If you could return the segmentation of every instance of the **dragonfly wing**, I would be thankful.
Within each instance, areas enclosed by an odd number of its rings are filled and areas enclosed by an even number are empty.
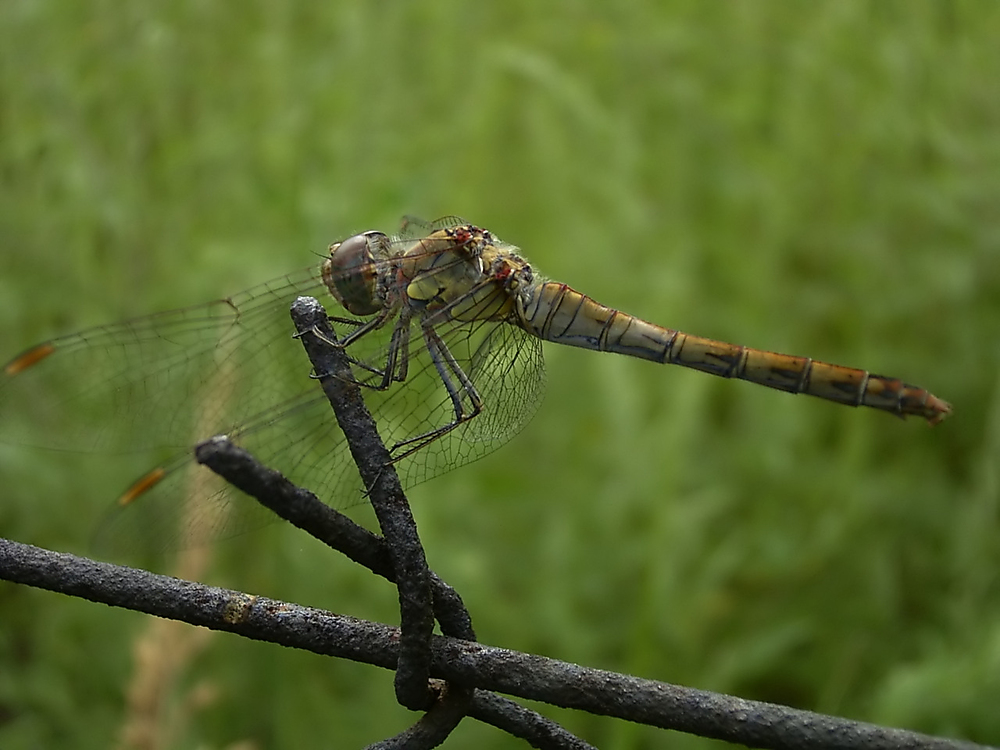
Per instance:
[[[185,449],[164,463],[153,484],[130,504],[113,507],[98,529],[95,547],[103,553],[133,556],[199,546],[213,540],[235,536],[271,523],[277,518],[272,512],[222,480],[209,469],[196,463],[192,449]],[[329,404],[316,383],[312,383],[308,390],[253,417],[228,437],[269,468],[276,469],[293,482],[316,492],[331,505],[343,507],[363,501],[361,483]]]
[[[483,400],[481,413],[428,446],[424,458],[418,458],[406,469],[407,477],[412,476],[415,483],[437,475],[452,468],[478,460],[507,443],[523,429],[535,414],[544,396],[545,374],[541,341],[521,329],[506,323],[489,322],[471,331],[457,330],[444,337],[449,348],[457,357]]]
[[[129,452],[160,448],[179,449],[231,428],[253,414],[294,394],[294,376],[309,372],[300,347],[292,337],[293,330],[287,310],[297,295],[316,294],[322,286],[317,269],[308,269],[224,300],[92,329],[47,342],[10,361],[0,376],[0,441],[86,452]]]
[[[540,341],[514,326],[494,321],[452,322],[437,328],[454,359],[472,381],[484,401],[482,413],[395,464],[403,485],[407,488],[482,457],[509,441],[530,419],[540,403],[544,388],[544,372]],[[162,476],[132,504],[113,509],[99,530],[97,548],[106,553],[135,555],[145,551],[161,551],[196,546],[212,540],[236,535],[270,523],[276,516],[193,461],[193,452],[187,448],[162,465]],[[295,483],[310,490],[333,507],[342,509],[364,501],[363,486],[330,406],[317,385],[254,416],[228,437]],[[385,390],[361,390],[387,446],[447,425],[454,420],[454,406],[420,336],[414,335],[404,355],[408,361],[407,379]],[[391,337],[391,325],[359,340],[367,348],[351,347],[348,352],[357,359],[364,355],[364,365],[355,369],[359,380],[378,380],[371,372],[384,366]]]
[[[442,217],[432,221],[428,221],[415,216],[405,215],[402,220],[398,238],[405,241],[421,239],[440,229],[467,224],[465,220],[459,217],[451,215]]]
[[[397,462],[396,468],[405,487],[410,487],[485,456],[510,440],[524,427],[536,411],[544,392],[544,367],[540,340],[505,322],[486,320],[467,322],[452,320],[434,327],[455,362],[470,379],[482,401],[482,412]],[[448,426],[457,418],[452,398],[432,360],[419,330],[419,324],[414,323],[408,340],[406,380],[383,391],[367,389],[364,393],[366,403],[376,418],[382,438],[390,450],[395,445]],[[385,347],[378,347],[378,357],[363,359],[372,370],[384,366]],[[464,406],[471,412],[470,396],[459,386]],[[367,369],[356,370],[360,378],[369,377]]]

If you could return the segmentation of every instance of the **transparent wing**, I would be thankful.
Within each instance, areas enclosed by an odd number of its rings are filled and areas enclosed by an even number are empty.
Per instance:
[[[289,305],[299,295],[317,295],[323,287],[316,267],[261,285],[224,300],[100,327],[52,340],[29,350],[8,364],[0,381],[0,441],[67,450],[118,453],[186,447],[201,436],[227,432],[267,406],[283,401],[302,388],[301,373],[307,369],[288,314]]]
[[[544,394],[545,377],[540,340],[512,325],[495,321],[470,323],[451,321],[436,330],[484,399],[482,413],[395,464],[406,488],[483,457],[510,440],[532,418]],[[272,514],[195,463],[190,450],[184,450],[164,465],[165,477],[132,505],[113,509],[100,531],[99,545],[104,551],[129,553],[195,546],[213,539],[235,535],[276,520]],[[316,383],[309,390],[256,415],[228,436],[267,466],[276,469],[298,485],[306,487],[335,508],[349,507],[364,500],[362,483],[331,409]],[[454,418],[453,404],[420,335],[413,335],[403,356],[408,359],[407,379],[384,390],[363,389],[364,400],[375,417],[382,437],[388,447],[450,423]],[[374,381],[388,354],[391,325],[359,340],[348,352],[364,364],[354,371],[360,381]],[[341,336],[351,329],[338,324]]]
[[[513,438],[533,417],[544,395],[545,379],[541,341],[511,324],[487,321],[474,323],[452,323],[436,328],[458,365],[469,377],[482,399],[482,410],[479,414],[397,462],[396,467],[404,484],[408,487],[485,456]],[[415,336],[410,345],[411,368],[417,369],[407,380],[406,387],[366,394],[366,404],[373,405],[382,437],[390,448],[414,437],[450,424],[455,417],[452,401],[421,339]]]
[[[484,400],[482,413],[394,464],[404,487],[408,488],[489,454],[513,438],[535,414],[544,394],[545,380],[541,341],[508,323],[492,322],[462,323],[453,321],[437,328],[457,363],[467,373]],[[309,396],[295,407],[302,410],[296,420],[274,419],[267,413],[234,435],[233,439],[264,462],[310,490],[335,507],[348,507],[364,500],[362,484],[326,398]],[[455,415],[449,394],[420,336],[412,335],[405,355],[409,359],[407,379],[384,390],[362,389],[362,394],[377,423],[380,435],[390,451],[396,444],[452,423]],[[365,342],[376,358],[385,358],[391,333],[387,327]],[[354,368],[359,381],[375,379],[367,369]],[[363,353],[353,346],[347,351],[356,358]]]
[[[406,215],[402,220],[398,236],[400,240],[409,241],[420,239],[439,229],[462,225],[467,223],[464,219],[451,215],[442,217],[432,221],[428,221],[416,216]]]

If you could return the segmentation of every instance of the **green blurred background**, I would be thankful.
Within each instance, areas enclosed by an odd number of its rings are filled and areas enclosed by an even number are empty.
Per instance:
[[[0,6],[0,340],[5,356],[59,332],[218,297],[309,264],[333,240],[367,228],[394,229],[402,213],[463,215],[519,246],[543,273],[644,318],[689,332],[901,376],[954,403],[955,416],[938,428],[638,361],[550,345],[548,397],[528,430],[490,458],[413,489],[411,497],[432,567],[462,592],[484,642],[641,676],[981,742],[1000,743],[1000,44],[1000,5],[992,2],[621,3],[301,2],[57,2],[6,0]],[[216,634],[168,685],[167,748],[357,747],[403,728],[416,717],[394,704],[390,673]],[[123,696],[133,680],[132,641],[148,627],[142,616],[0,583],[0,747],[113,747],[127,714]],[[220,564],[207,579],[348,614],[396,622],[394,590],[278,525],[219,546],[240,572]],[[117,487],[100,476],[100,464],[0,445],[0,534],[78,553]],[[541,708],[601,748],[702,747],[708,742],[612,720]],[[466,720],[446,747],[524,747],[493,729]]]

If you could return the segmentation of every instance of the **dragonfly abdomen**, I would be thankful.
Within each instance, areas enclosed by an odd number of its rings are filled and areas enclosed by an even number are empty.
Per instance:
[[[658,326],[604,305],[564,284],[546,281],[521,295],[518,306],[521,326],[542,339],[578,347],[623,354],[666,364],[676,364],[722,377],[740,379],[791,393],[803,393],[846,405],[870,407],[904,416],[909,414],[921,416],[934,425],[950,413],[951,406],[924,389],[862,370],[816,361],[810,358],[775,353],[709,339]]]
[[[826,363],[809,358],[777,353],[715,341],[673,331],[674,335],[666,362],[684,365],[726,377],[736,378],[792,393],[803,393],[850,406],[866,406],[902,416],[917,415],[936,425],[951,412],[951,406],[924,389],[905,383],[898,379],[874,374],[864,370]],[[729,367],[720,369],[723,364]]]

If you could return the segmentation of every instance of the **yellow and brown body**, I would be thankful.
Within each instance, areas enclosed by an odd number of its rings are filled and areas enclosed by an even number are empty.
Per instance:
[[[803,393],[847,405],[871,407],[903,416],[912,415],[923,417],[931,424],[937,424],[951,412],[951,406],[928,391],[893,378],[873,374],[863,370],[825,363],[809,358],[776,353],[717,341],[658,326],[604,305],[562,283],[545,282],[522,290],[516,308],[519,324],[534,335],[546,340],[578,347],[618,353],[666,364],[677,364],[727,378],[737,378],[791,393]]]

